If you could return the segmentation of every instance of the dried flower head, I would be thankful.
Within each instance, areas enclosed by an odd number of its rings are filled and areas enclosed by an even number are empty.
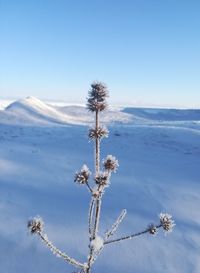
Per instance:
[[[98,111],[102,111],[106,109],[107,107],[107,103],[103,101],[104,102],[99,102],[95,100],[91,99],[88,99],[87,108],[92,112]]]
[[[150,234],[152,235],[156,235],[158,231],[155,225],[154,224],[150,224],[148,228]]]
[[[89,168],[85,165],[83,165],[79,173],[78,171],[75,175],[74,182],[76,182],[80,184],[86,184],[88,181],[90,174]]]
[[[34,234],[40,232],[42,232],[44,225],[44,223],[41,217],[37,216],[38,217],[35,217],[29,220],[27,224],[27,226],[31,233]]]
[[[160,223],[163,228],[166,232],[170,232],[172,231],[174,226],[175,226],[175,223],[173,219],[172,220],[172,216],[166,213],[160,213],[159,217],[160,219]]]
[[[100,139],[104,137],[108,137],[108,133],[109,133],[108,129],[104,126],[105,127],[101,127],[97,128],[98,129],[92,128],[90,129],[88,134],[89,138],[89,139],[93,140],[94,139]]]
[[[105,84],[101,82],[96,81],[91,84],[91,91],[90,89],[89,94],[90,98],[95,99],[98,101],[102,101],[105,100],[106,97],[108,97],[108,92],[107,88]]]
[[[95,177],[95,181],[97,185],[104,186],[108,186],[109,182],[109,174],[106,172],[101,172]]]
[[[104,161],[103,162],[103,163],[105,170],[110,171],[116,172],[116,171],[119,166],[118,160],[113,156],[112,155],[108,155]]]
[[[91,112],[98,111],[102,111],[106,109],[107,108],[106,97],[108,97],[108,93],[106,85],[100,82],[95,82],[91,84],[91,89],[89,92],[89,97],[87,101],[87,107]]]

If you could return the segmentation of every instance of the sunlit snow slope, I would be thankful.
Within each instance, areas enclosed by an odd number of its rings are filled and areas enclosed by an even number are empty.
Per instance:
[[[0,110],[0,122],[6,124],[13,124],[32,125],[33,123],[39,125],[49,125],[64,124],[62,125],[71,124],[90,124],[93,120],[92,116],[85,107],[77,106],[56,107],[45,103],[38,99],[34,97],[30,96],[30,97],[16,101],[7,106],[5,110]],[[131,121],[132,115],[118,111],[114,110],[110,110],[105,114],[103,114],[102,118],[104,123],[116,122],[125,123]]]
[[[102,148],[101,157],[105,158],[107,154],[115,155],[119,160],[120,166],[118,172],[112,176],[111,185],[107,190],[103,198],[100,230],[101,236],[106,229],[110,227],[122,209],[126,208],[128,213],[116,236],[128,234],[142,230],[151,222],[157,223],[159,212],[168,212],[175,218],[176,226],[173,233],[166,236],[161,232],[156,236],[145,235],[138,238],[106,247],[94,266],[93,273],[113,272],[118,273],[200,273],[200,216],[199,212],[200,204],[200,133],[198,112],[188,112],[186,117],[186,110],[179,110],[177,119],[173,111],[168,109],[159,110],[131,108],[133,109],[113,110],[109,125],[110,135],[108,139],[102,140]],[[85,163],[93,171],[93,145],[88,141],[87,134],[88,128],[85,124],[91,125],[91,118],[84,108],[69,106],[61,109],[51,106],[31,97],[15,103],[0,113],[0,273],[19,273],[23,272],[36,273],[74,272],[73,268],[60,259],[51,254],[37,238],[27,233],[26,223],[30,216],[41,215],[45,221],[47,234],[52,241],[60,248],[70,255],[84,262],[86,258],[88,249],[87,220],[89,201],[89,194],[86,188],[76,185],[73,181],[75,172]],[[168,118],[162,116],[166,110]],[[82,122],[83,125],[74,125]]]

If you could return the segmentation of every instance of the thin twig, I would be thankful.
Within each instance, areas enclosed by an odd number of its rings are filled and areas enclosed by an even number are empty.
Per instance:
[[[114,235],[114,234],[119,226],[120,224],[123,220],[126,214],[126,210],[124,208],[121,213],[115,222],[112,226],[110,230],[108,230],[105,234],[105,241],[107,241],[110,236]]]
[[[70,264],[74,265],[75,266],[80,268],[84,268],[85,266],[85,265],[68,256],[67,254],[60,251],[57,247],[52,244],[52,242],[50,242],[46,234],[44,234],[40,232],[36,233],[38,234],[40,238],[50,249],[53,253],[59,257],[61,257]]]
[[[88,182],[85,183],[91,193],[93,193],[93,191]]]
[[[138,236],[142,235],[149,232],[151,230],[148,228],[143,231],[127,236],[119,238],[112,240],[106,241],[105,240],[104,245],[117,242],[124,240],[131,239]],[[154,227],[158,228],[162,227],[162,225],[160,224]]]
[[[114,234],[117,229],[124,218],[126,214],[126,210],[124,209],[119,216],[115,222],[112,226],[110,230],[105,233],[104,241],[108,240],[108,238]],[[93,256],[92,263],[93,264],[98,257],[102,251],[104,247],[102,247],[97,251],[95,252]]]

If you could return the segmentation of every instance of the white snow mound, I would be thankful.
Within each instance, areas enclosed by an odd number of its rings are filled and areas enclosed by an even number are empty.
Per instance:
[[[70,106],[60,107],[47,104],[36,98],[31,96],[14,102],[7,106],[4,110],[0,111],[0,123],[13,124],[28,124],[37,123],[37,125],[59,124],[65,125],[67,124],[84,125],[88,124],[93,123],[93,116],[85,107],[81,106]],[[130,122],[132,118],[132,115],[122,112],[118,110],[109,110],[108,112],[102,115],[102,122],[107,123],[115,122],[126,123]]]

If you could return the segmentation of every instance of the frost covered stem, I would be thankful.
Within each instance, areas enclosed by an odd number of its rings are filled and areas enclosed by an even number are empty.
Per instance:
[[[96,204],[95,214],[94,225],[93,234],[91,234],[90,240],[94,240],[96,238],[98,230],[99,222],[100,211],[101,205],[101,199],[102,198],[98,197],[95,202]],[[86,273],[90,273],[91,267],[93,260],[94,253],[94,249],[90,246],[90,252],[87,265]],[[91,212],[91,218],[93,214],[93,204],[92,202],[90,209],[92,210],[89,213],[89,221],[93,220],[92,219],[92,217],[90,220],[90,214]],[[90,228],[90,233],[91,231],[91,226]]]
[[[62,252],[55,246],[50,242],[46,234],[40,233],[42,232],[37,232],[37,233],[42,241],[47,245],[45,246],[48,246],[53,253],[59,257],[61,257],[70,264],[71,264],[79,268],[84,268],[84,264],[81,263],[70,257],[66,254]]]
[[[96,201],[96,208],[95,217],[94,230],[93,239],[95,239],[98,231],[99,221],[100,216],[101,202],[101,197],[98,197]]]
[[[88,224],[89,236],[91,242],[92,239],[92,234],[93,230],[92,228],[93,220],[94,206],[95,202],[93,197],[91,200],[89,211],[88,220]]]
[[[99,222],[100,214],[101,200],[101,196],[98,196],[96,200],[96,206],[95,215],[94,226],[93,239],[95,239],[98,231]],[[96,178],[99,174],[100,156],[100,142],[99,138],[96,138],[95,141],[95,161],[96,171],[95,176]],[[96,110],[95,113],[95,127],[97,131],[99,127],[99,110]]]
[[[124,209],[119,216],[115,222],[112,226],[111,229],[106,232],[105,237],[105,241],[107,241],[110,236],[114,235],[115,231],[117,231],[118,228],[120,224],[123,220],[126,214],[126,210]]]
[[[97,176],[99,172],[99,168],[100,154],[100,141],[98,137],[96,137],[95,140],[95,166],[96,174]],[[99,112],[97,109],[95,112],[95,127],[96,131],[98,130],[99,126]]]
[[[150,232],[150,228],[148,228],[143,231],[127,236],[119,238],[112,240],[106,241],[105,240],[104,245],[117,242],[129,239],[131,239],[138,236],[142,235],[146,233],[149,233]],[[154,227],[158,228],[157,229],[162,227],[162,225],[160,224]]]
[[[95,207],[95,212],[93,212],[93,208],[94,204],[92,203],[90,208],[89,217],[89,230],[91,233],[91,228],[93,217],[93,213],[95,213],[94,218],[94,224],[93,233],[90,238],[93,240],[95,239],[98,231],[99,222],[100,212],[101,202],[100,198],[102,197],[96,197],[98,198],[94,201],[96,206]],[[100,140],[97,136],[95,139],[95,177],[97,177],[99,173],[100,157]],[[90,245],[90,252],[87,265],[86,273],[90,273],[91,269],[92,262],[93,258],[93,254],[94,250],[93,250]],[[95,130],[97,131],[99,127],[99,110],[96,110],[95,113]]]

